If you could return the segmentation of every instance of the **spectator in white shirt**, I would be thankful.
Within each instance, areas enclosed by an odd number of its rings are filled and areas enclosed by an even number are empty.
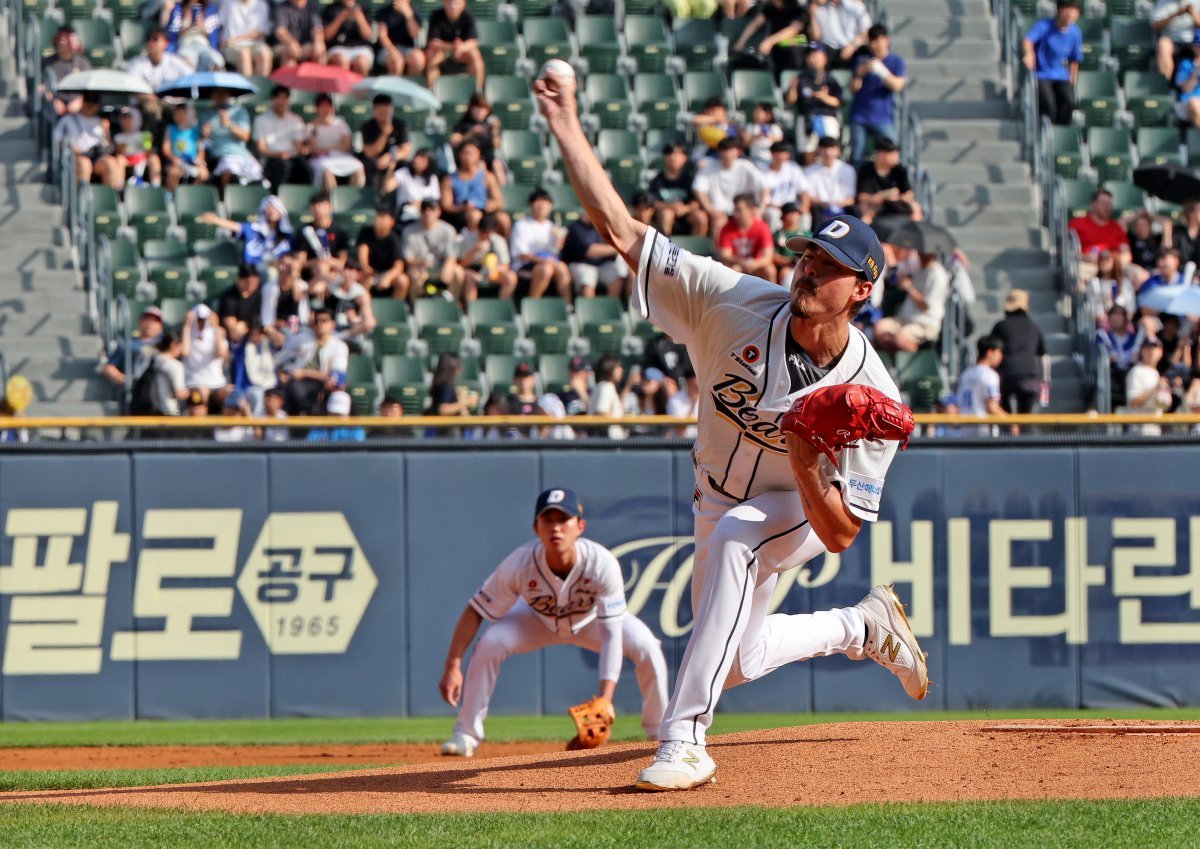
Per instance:
[[[307,150],[308,129],[301,117],[290,110],[290,90],[282,85],[272,88],[270,109],[254,118],[252,130],[255,151],[263,162],[263,177],[277,190],[281,184],[292,182],[307,183],[311,176],[304,156]]]
[[[100,115],[100,99],[98,94],[88,93],[82,97],[82,104],[78,112],[69,112],[59,119],[54,131],[54,138],[71,145],[76,155],[76,178],[78,183],[87,184],[94,178],[117,191],[123,190],[125,181],[125,166],[122,161],[108,153],[111,148],[111,138],[107,123]]]
[[[128,73],[144,81],[154,90],[193,72],[192,66],[181,56],[167,51],[169,41],[166,29],[160,26],[152,28],[147,34],[144,53],[136,56],[129,60],[126,69]],[[149,119],[158,120],[162,118],[162,106],[156,95],[139,95],[140,106]]]
[[[1001,402],[1000,376],[996,370],[1003,358],[1003,342],[996,337],[986,336],[977,340],[977,363],[963,371],[959,378],[956,402],[961,414],[980,417],[1001,416],[1007,414]],[[981,426],[978,432],[982,435],[995,435],[995,426]]]
[[[710,233],[715,237],[721,230],[734,210],[734,198],[741,194],[749,193],[761,199],[761,205],[765,205],[768,200],[761,173],[749,160],[742,158],[741,143],[736,139],[728,136],[717,145],[718,158],[706,160],[697,173],[694,185],[696,197],[709,219]]]
[[[568,266],[559,259],[564,233],[549,219],[553,209],[553,201],[548,192],[538,188],[529,196],[530,215],[513,224],[510,239],[510,251],[513,270],[517,272],[518,278],[529,281],[529,297],[541,297],[553,283],[558,294],[569,302],[571,295],[571,280]]]
[[[1156,339],[1146,339],[1138,353],[1138,363],[1131,368],[1126,376],[1126,407],[1129,413],[1160,415],[1169,409],[1174,399],[1167,378],[1159,373],[1158,364],[1162,357],[1163,351],[1161,342]],[[1133,432],[1145,436],[1161,436],[1161,427],[1155,423],[1133,426]]]
[[[819,27],[822,42],[830,49],[830,67],[846,68],[850,66],[853,56],[867,44],[867,32],[872,23],[869,12],[860,0],[814,0],[812,11],[813,20]]]
[[[826,218],[843,213],[849,207],[855,203],[857,190],[857,174],[852,166],[841,160],[842,146],[836,138],[824,137],[818,143],[818,161],[808,167],[804,172],[809,184],[809,191],[811,196],[812,228],[817,231]]]
[[[919,254],[920,267],[909,276],[900,278],[900,287],[906,296],[895,318],[881,318],[874,327],[876,346],[885,351],[917,351],[921,346],[935,342],[940,337],[950,285],[950,276],[936,254]]]
[[[763,211],[763,217],[773,231],[778,230],[782,222],[781,208],[790,202],[799,208],[803,216],[807,219],[810,201],[809,194],[809,184],[803,168],[794,160],[794,151],[791,145],[786,142],[777,142],[770,147],[770,161],[762,170],[762,178],[768,194],[768,202]]]
[[[221,45],[227,63],[244,75],[255,75],[268,76],[272,73],[273,51],[266,41],[272,30],[270,7],[265,0],[227,0],[220,8],[219,16],[221,23]]]

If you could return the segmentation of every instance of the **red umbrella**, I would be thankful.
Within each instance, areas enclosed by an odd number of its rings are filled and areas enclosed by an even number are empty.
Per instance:
[[[333,94],[346,94],[363,78],[359,74],[343,68],[310,62],[306,62],[293,66],[281,68],[271,75],[270,79],[274,83],[295,89]]]

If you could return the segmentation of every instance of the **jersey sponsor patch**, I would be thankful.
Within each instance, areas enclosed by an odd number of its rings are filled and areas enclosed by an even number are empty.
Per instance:
[[[668,247],[661,265],[661,274],[668,277],[677,277],[679,272],[680,254],[681,249],[678,245],[672,242],[668,242]]]
[[[882,495],[884,480],[854,473],[850,473],[847,478],[846,485],[847,495],[871,502],[878,503]]]

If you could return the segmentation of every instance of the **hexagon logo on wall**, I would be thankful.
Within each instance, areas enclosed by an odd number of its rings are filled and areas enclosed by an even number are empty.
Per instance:
[[[238,589],[252,614],[272,654],[344,654],[370,602],[378,581],[345,517],[341,512],[315,512],[311,513],[274,513],[268,517],[237,581]]]

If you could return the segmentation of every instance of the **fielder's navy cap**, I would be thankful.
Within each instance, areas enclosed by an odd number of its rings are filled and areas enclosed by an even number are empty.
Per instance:
[[[576,494],[571,489],[557,488],[552,488],[541,493],[537,500],[535,510],[535,519],[548,510],[560,510],[569,516],[582,517],[583,513],[583,507]]]
[[[819,247],[840,264],[863,276],[873,285],[882,276],[885,265],[883,251],[877,235],[871,227],[856,217],[848,215],[839,215],[828,219],[812,237],[792,236],[786,242],[786,248],[799,256],[809,244]]]

